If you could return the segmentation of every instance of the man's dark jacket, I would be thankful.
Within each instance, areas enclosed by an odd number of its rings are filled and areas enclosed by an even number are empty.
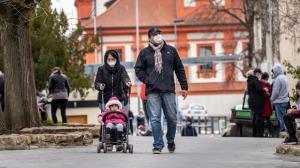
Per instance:
[[[135,71],[137,76],[139,80],[146,84],[146,94],[153,93],[175,93],[174,74],[174,70],[180,83],[182,90],[188,90],[188,86],[186,77],[184,67],[178,54],[176,49],[168,44],[164,44],[161,50],[162,56],[162,66],[163,68],[160,74],[155,71],[155,64],[154,55],[155,51],[153,49],[150,45],[142,50],[139,54],[135,67]]]

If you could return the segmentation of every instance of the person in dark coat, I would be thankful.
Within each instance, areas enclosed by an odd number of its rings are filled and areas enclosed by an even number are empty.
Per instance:
[[[292,109],[290,109],[287,111],[287,115],[286,113],[283,118],[285,126],[287,130],[288,135],[290,135],[281,143],[284,144],[292,145],[296,145],[298,144],[298,140],[296,136],[296,125],[295,120],[296,118],[300,118],[300,81],[298,81],[296,85],[296,92],[297,100],[297,104],[296,108]]]
[[[254,71],[250,70],[251,71],[247,73],[248,77],[247,82],[247,88],[249,97],[248,102],[250,108],[252,113],[252,124],[253,132],[252,132],[254,137],[263,137],[264,127],[263,119],[262,115],[264,107],[264,94],[267,92],[260,86],[260,82],[259,79],[261,78],[262,72],[259,68],[256,68]]]
[[[1,107],[1,111],[4,112],[4,88],[5,90],[4,85],[4,75],[0,70],[0,99]]]
[[[127,87],[131,87],[131,82],[128,74],[124,66],[120,64],[120,60],[119,55],[116,50],[107,50],[104,57],[105,62],[104,65],[100,66],[98,69],[96,77],[94,84],[95,85],[95,89],[99,91],[98,96],[99,108],[100,106],[101,111],[103,111],[102,107],[102,103],[106,104],[111,97],[117,97],[123,105],[123,107],[127,105],[125,101],[127,101],[126,94],[126,90],[125,85]],[[103,95],[104,100],[102,100],[102,93]]]
[[[264,106],[262,116],[264,120],[265,123],[266,121],[266,125],[268,130],[269,136],[273,135],[272,127],[270,119],[271,116],[273,111],[270,99],[271,95],[270,94],[272,91],[272,87],[268,82],[269,78],[269,74],[266,72],[265,71],[262,75],[262,77],[260,83],[261,87],[265,90],[267,90],[269,91],[264,94]]]
[[[60,68],[58,67],[54,67],[52,70],[53,72],[49,78],[48,87],[50,94],[52,94],[51,110],[52,118],[53,122],[55,123],[59,122],[57,121],[56,112],[58,107],[60,107],[61,111],[62,121],[63,123],[67,123],[66,110],[67,105],[68,101],[68,98],[70,91],[69,83],[68,82],[65,75],[63,75]]]
[[[189,117],[188,117],[186,122],[186,126],[182,129],[181,136],[197,136],[197,132],[195,128],[195,127],[192,126],[192,124],[193,120]]]
[[[134,115],[132,111],[130,110],[129,109],[128,117],[129,123],[128,128],[129,130],[131,135],[133,135],[133,125]]]
[[[168,127],[166,136],[167,136],[168,149],[171,154],[175,151],[175,143],[174,141],[176,132],[177,116],[177,111],[175,97],[175,92],[174,71],[179,81],[184,99],[187,97],[188,86],[184,68],[180,58],[176,49],[165,42],[158,28],[153,27],[148,30],[149,45],[140,51],[135,67],[136,76],[141,81],[146,84],[147,108],[151,115],[150,119],[151,121],[152,131],[154,139],[153,148],[153,154],[160,154],[162,149],[164,148],[164,142],[162,137],[161,116],[163,111],[166,118]]]

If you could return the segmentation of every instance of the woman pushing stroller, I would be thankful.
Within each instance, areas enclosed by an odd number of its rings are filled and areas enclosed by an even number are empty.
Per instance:
[[[126,107],[128,100],[126,93],[127,93],[127,87],[131,87],[131,82],[128,74],[124,66],[120,64],[120,58],[118,52],[114,50],[109,50],[105,52],[104,61],[104,65],[100,66],[98,69],[94,85],[95,85],[95,89],[99,91],[98,96],[98,101],[101,111],[104,111],[104,104],[106,104],[111,97],[117,97],[124,107]]]
[[[110,110],[117,108],[121,111],[122,108],[126,109],[129,100],[129,96],[127,96],[129,89],[132,85],[128,74],[124,66],[120,62],[120,57],[117,51],[113,50],[107,50],[104,56],[104,64],[98,68],[96,78],[94,83],[95,89],[99,91],[98,95],[98,99],[99,107],[101,111],[106,113]],[[114,106],[112,107],[108,106],[107,105],[108,109],[105,108],[105,103],[106,105],[111,97],[113,97],[121,103],[118,103],[118,107]],[[120,131],[124,125],[119,123],[115,124],[103,123],[109,132],[112,127],[116,127]],[[100,143],[100,149],[106,149],[102,145],[103,140],[102,135],[102,129],[100,129],[100,135],[99,139]],[[108,115],[106,119],[113,119],[109,117],[115,117],[114,115],[112,116]],[[109,133],[104,136],[110,136]],[[102,113],[101,116],[105,116]],[[120,142],[120,137],[119,140]]]

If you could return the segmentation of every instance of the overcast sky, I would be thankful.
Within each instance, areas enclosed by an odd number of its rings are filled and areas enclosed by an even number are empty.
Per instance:
[[[76,27],[77,21],[77,14],[76,9],[74,5],[74,1],[76,0],[50,0],[52,1],[52,5],[54,9],[55,8],[59,11],[64,10],[64,11],[66,14],[69,20],[69,25],[71,26],[69,26],[71,30]]]

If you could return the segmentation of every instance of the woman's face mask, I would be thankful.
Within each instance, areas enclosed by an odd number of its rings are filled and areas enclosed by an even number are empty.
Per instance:
[[[114,67],[115,66],[117,61],[113,56],[109,55],[107,59],[107,63],[110,67]]]
[[[116,61],[111,61],[107,62],[110,67],[114,67],[116,65]]]
[[[161,44],[163,42],[163,38],[161,34],[158,34],[154,36],[153,41],[155,44]]]

